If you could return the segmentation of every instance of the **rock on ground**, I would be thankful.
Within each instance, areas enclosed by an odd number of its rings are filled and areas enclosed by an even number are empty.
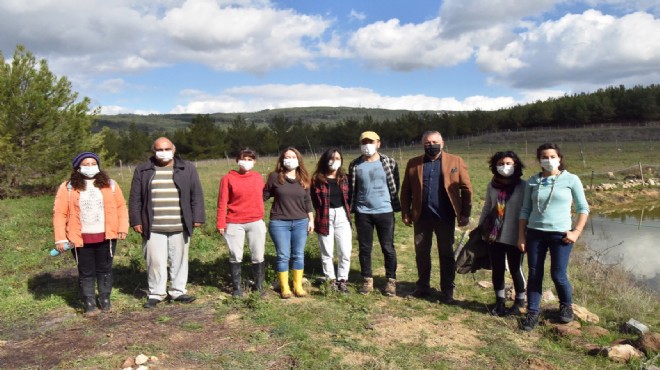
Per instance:
[[[597,338],[597,337],[601,337],[606,335],[609,334],[609,330],[599,326],[587,326],[582,329],[583,333],[587,336]]]
[[[607,348],[607,356],[611,361],[622,363],[626,363],[635,358],[639,358],[643,357],[643,353],[635,348],[631,345],[627,344],[617,345]]]
[[[148,362],[149,358],[149,357],[143,354],[139,354],[135,359],[135,364],[138,365],[142,365]]]
[[[591,312],[586,308],[575,304],[572,304],[572,308],[575,316],[576,317],[581,321],[591,323],[598,323],[599,321],[599,316]]]
[[[637,348],[638,348],[648,355],[655,353],[660,352],[660,334],[654,332],[650,332],[641,336],[637,342]]]

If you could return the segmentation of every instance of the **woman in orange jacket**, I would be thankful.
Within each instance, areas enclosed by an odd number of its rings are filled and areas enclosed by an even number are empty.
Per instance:
[[[128,231],[128,214],[125,199],[118,185],[99,169],[100,161],[98,156],[91,152],[82,152],[73,159],[73,170],[68,181],[61,184],[54,200],[53,223],[56,249],[61,253],[70,248],[77,262],[79,275],[78,282],[85,316],[95,316],[98,312],[95,297],[95,280],[98,285],[98,305],[104,312],[111,309],[110,296],[112,288],[112,265],[117,239],[125,239]]]

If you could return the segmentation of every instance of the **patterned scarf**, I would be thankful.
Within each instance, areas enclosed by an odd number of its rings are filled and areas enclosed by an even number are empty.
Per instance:
[[[504,220],[505,215],[506,203],[510,198],[517,184],[521,180],[518,178],[507,178],[496,176],[494,176],[491,183],[491,186],[498,191],[497,202],[485,220],[486,227],[484,231],[488,234],[483,237],[487,242],[491,243],[496,241],[500,235]]]

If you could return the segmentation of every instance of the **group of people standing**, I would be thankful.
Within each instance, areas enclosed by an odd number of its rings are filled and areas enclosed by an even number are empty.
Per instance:
[[[259,157],[255,151],[245,147],[236,154],[237,167],[222,177],[219,187],[216,228],[228,245],[233,295],[237,299],[243,295],[242,269],[245,238],[249,247],[255,291],[264,294],[266,232],[270,235],[276,250],[276,269],[281,299],[308,295],[303,287],[304,253],[308,235],[317,232],[324,278],[333,289],[347,294],[352,246],[352,228],[356,229],[361,279],[359,292],[366,295],[374,290],[372,265],[373,235],[375,229],[384,258],[386,283],[382,290],[385,296],[396,296],[397,253],[394,244],[395,212],[401,212],[403,224],[413,227],[418,278],[413,296],[421,298],[432,294],[430,278],[432,241],[435,234],[440,263],[440,301],[449,304],[454,302],[455,273],[454,242],[455,226],[468,226],[472,205],[472,188],[466,164],[461,157],[444,152],[443,137],[435,130],[422,135],[423,154],[408,160],[401,186],[397,161],[379,151],[381,138],[374,131],[365,131],[359,137],[361,155],[350,162],[347,173],[343,167],[344,159],[339,148],[328,149],[321,156],[312,175],[307,171],[301,153],[293,147],[285,148],[278,157],[275,169],[265,178],[253,168]],[[78,263],[80,292],[85,316],[111,309],[112,262],[117,240],[126,238],[129,225],[142,236],[148,279],[148,297],[144,307],[153,308],[166,299],[174,302],[191,303],[196,299],[187,293],[189,243],[194,230],[205,222],[204,198],[200,180],[194,164],[175,156],[176,148],[169,139],[162,137],[153,142],[151,159],[136,167],[131,186],[128,208],[120,188],[100,168],[99,156],[85,151],[74,158],[71,177],[60,186],[56,196],[53,220],[56,248],[61,252],[71,247]],[[524,165],[514,151],[498,152],[488,162],[494,177],[487,187],[486,198],[479,223],[485,240],[489,243],[496,303],[491,313],[498,315],[519,314],[527,295],[527,315],[520,326],[531,331],[538,322],[544,261],[549,250],[551,258],[551,274],[560,298],[560,321],[572,321],[572,292],[566,273],[570,251],[585,225],[589,210],[579,178],[565,170],[561,152],[555,144],[543,144],[536,153],[543,170],[526,181],[522,180]],[[505,260],[509,264],[516,293],[515,305],[506,310],[504,288]],[[525,284],[522,263],[524,253],[528,255],[529,284]],[[273,197],[268,226],[264,220],[264,202]],[[572,228],[571,206],[574,202],[578,218]],[[95,280],[98,285],[98,300],[94,288]],[[335,248],[338,262],[335,270],[334,260]],[[167,287],[168,271],[172,283]]]

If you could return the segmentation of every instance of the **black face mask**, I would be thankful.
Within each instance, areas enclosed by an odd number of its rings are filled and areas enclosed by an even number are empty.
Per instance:
[[[441,151],[441,145],[439,144],[431,144],[433,145],[424,146],[424,150],[426,155],[433,158],[437,156]]]

